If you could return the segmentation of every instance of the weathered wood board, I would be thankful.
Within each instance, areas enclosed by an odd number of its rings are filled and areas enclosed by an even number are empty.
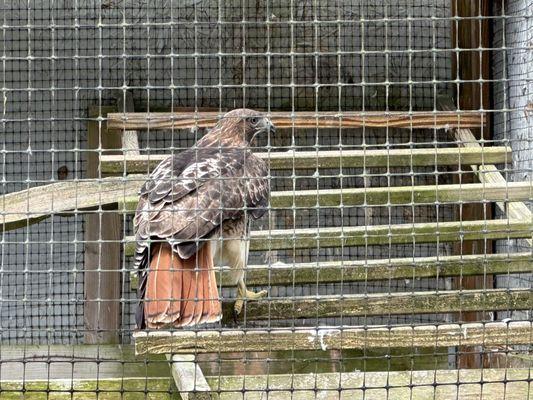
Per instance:
[[[511,158],[511,148],[503,146],[475,148],[460,148],[456,147],[442,148],[386,149],[373,149],[359,150],[347,149],[341,150],[297,151],[292,150],[281,152],[257,152],[256,155],[268,162],[271,170],[330,168],[351,168],[390,167],[455,166],[479,164],[502,164],[508,162]],[[155,168],[169,154],[117,155],[111,155],[103,154],[100,159],[102,172],[108,175],[130,173],[147,173]]]
[[[245,302],[245,307],[240,317],[249,320],[288,320],[304,318],[317,318],[342,316],[346,317],[357,316],[446,313],[453,312],[459,313],[471,311],[524,310],[529,310],[533,308],[533,295],[530,289],[477,289],[475,290],[456,290],[382,293],[309,296],[282,298],[263,299]],[[232,303],[224,302],[225,315],[232,316]]]
[[[313,399],[336,400],[379,400],[384,399],[407,400],[440,400],[463,399],[508,400],[526,400],[533,397],[530,379],[531,369],[485,369],[472,370],[432,370],[410,371],[355,372],[310,374],[258,375],[207,377],[213,391],[220,391],[220,400],[262,400],[267,392],[269,400],[309,400]]]
[[[275,328],[268,330],[209,330],[196,332],[179,330],[173,331],[141,331],[134,333],[135,350],[138,355],[176,353],[174,354],[233,352],[237,349],[241,351],[311,350],[386,348],[442,347],[462,345],[483,345],[488,346],[526,344],[531,343],[532,321],[516,321],[508,323],[500,322],[407,326],[329,327],[316,329],[302,328]]]
[[[267,392],[268,399],[277,400],[293,399],[298,400],[322,399],[329,400],[376,400],[380,399],[415,400],[483,399],[488,400],[525,400],[533,398],[530,378],[532,370],[528,368],[496,369],[440,370],[391,371],[381,372],[354,372],[265,375],[212,376],[206,378],[218,400],[262,400]],[[78,400],[137,400],[148,398],[153,400],[178,399],[171,378],[159,378],[126,377],[114,379],[80,380],[63,379],[59,380],[12,381],[1,381],[0,399],[19,399],[23,395],[25,399]]]
[[[506,201],[526,201],[533,196],[533,182],[512,182],[505,184],[482,184],[428,185],[389,187],[355,188],[312,190],[282,191],[272,191],[270,198],[270,207],[274,209],[328,207],[343,207],[358,206],[432,204],[436,202],[443,204],[457,202],[483,202]],[[118,206],[119,211],[133,213],[136,209],[138,200],[137,196],[125,198],[121,196]]]
[[[464,240],[499,238],[530,238],[532,234],[532,221],[482,220],[480,221],[456,221],[450,222],[363,226],[331,227],[318,229],[314,228],[254,231],[250,232],[250,250],[254,251],[313,248],[394,244],[431,243]],[[129,256],[133,255],[135,248],[135,238],[127,235],[124,239],[124,253]]]
[[[472,128],[482,126],[484,122],[484,114],[476,111],[460,112],[456,111],[450,112],[439,111],[429,112],[345,112],[270,112],[269,116],[273,123],[278,129],[289,128],[355,128],[366,127],[415,129],[416,128],[439,129],[448,129],[458,127]],[[163,112],[141,113],[110,113],[107,117],[107,129],[112,130],[145,130],[172,129],[209,128],[214,126],[224,114],[224,112],[212,111],[201,111],[197,112],[181,112],[167,113]]]
[[[9,230],[23,227],[54,214],[60,214],[80,212],[91,210],[97,211],[101,207],[105,210],[116,209],[117,203],[126,197],[136,195],[145,177],[133,175],[126,180],[116,177],[97,179],[89,179],[74,181],[64,181],[36,187],[2,196],[3,205],[1,223],[1,230]]]
[[[529,252],[524,253],[453,256],[408,258],[364,260],[325,261],[293,264],[275,263],[271,265],[248,265],[245,270],[245,279],[247,286],[264,286],[348,282],[396,279],[410,279],[481,275],[490,274],[508,274],[524,272],[531,272],[533,268],[533,255]],[[235,286],[234,275],[228,268],[217,270],[217,283],[222,286]],[[138,282],[138,276],[136,271],[131,271],[130,288],[136,291]]]

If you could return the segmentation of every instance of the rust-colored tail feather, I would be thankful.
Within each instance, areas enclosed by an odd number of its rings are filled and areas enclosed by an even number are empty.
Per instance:
[[[196,255],[188,259],[183,259],[166,243],[153,245],[152,256],[148,273],[144,308],[147,328],[159,328],[169,325],[179,327],[219,321],[221,315],[221,306],[218,297],[218,291],[209,243],[205,243],[200,249]]]

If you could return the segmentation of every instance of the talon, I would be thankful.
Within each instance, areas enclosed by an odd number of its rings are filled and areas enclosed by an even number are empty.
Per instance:
[[[235,315],[237,316],[241,313],[244,303],[244,299],[240,298],[238,298],[235,303],[234,306],[234,317]]]
[[[244,296],[242,290],[239,289],[237,299],[235,302],[233,312],[234,321],[237,322],[237,319],[241,312],[244,305],[244,300],[257,300],[265,297],[269,294],[267,290],[262,290],[259,292],[255,292],[247,290],[244,291]]]

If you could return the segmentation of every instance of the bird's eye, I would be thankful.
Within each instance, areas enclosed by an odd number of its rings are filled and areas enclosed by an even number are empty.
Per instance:
[[[252,117],[250,120],[250,122],[252,125],[256,125],[259,121],[259,118],[257,117]]]

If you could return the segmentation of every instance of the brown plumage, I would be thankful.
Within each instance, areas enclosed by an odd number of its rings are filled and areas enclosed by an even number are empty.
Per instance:
[[[139,202],[134,220],[134,227],[137,241],[136,262],[140,277],[139,295],[141,299],[136,318],[138,327],[158,328],[170,325],[176,327],[187,326],[216,321],[220,318],[221,312],[213,259],[224,262],[237,269],[235,279],[241,293],[245,288],[242,277],[247,255],[246,237],[248,232],[250,218],[255,219],[263,215],[266,210],[269,194],[268,173],[266,164],[249,150],[249,143],[258,133],[274,129],[269,120],[260,113],[245,108],[227,113],[218,124],[191,148],[177,155],[171,156],[161,162],[141,189]]]

